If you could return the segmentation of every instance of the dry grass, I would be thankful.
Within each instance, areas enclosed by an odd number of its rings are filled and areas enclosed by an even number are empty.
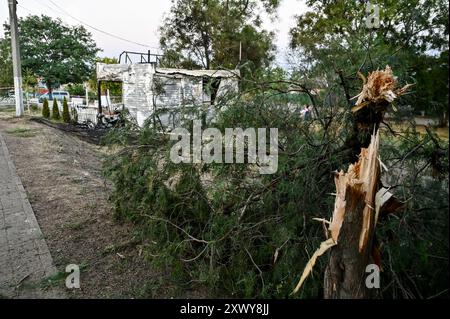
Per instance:
[[[29,121],[29,115],[22,118],[15,118],[13,114],[1,113],[6,116],[0,116],[0,131],[5,139],[18,173],[21,178],[58,270],[64,273],[66,265],[71,264],[84,265],[81,275],[81,289],[66,292],[70,298],[135,298],[158,297],[162,298],[179,297],[177,288],[170,283],[170,274],[154,270],[141,252],[141,247],[146,244],[139,241],[139,236],[132,225],[115,223],[113,219],[114,209],[108,199],[110,190],[101,173],[103,156],[105,149],[85,142],[72,135],[41,124]],[[149,289],[148,283],[160,282],[160,286]],[[53,283],[64,289],[64,280]]]

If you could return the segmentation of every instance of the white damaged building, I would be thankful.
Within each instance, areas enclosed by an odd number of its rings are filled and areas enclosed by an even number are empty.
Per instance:
[[[157,113],[164,126],[172,126],[177,122],[181,110],[187,110],[201,106],[208,113],[220,99],[230,93],[238,93],[239,71],[215,70],[194,70],[159,68],[155,63],[110,64],[98,63],[96,72],[99,83],[106,82],[122,82],[122,104],[137,121],[141,127],[145,120],[154,114]],[[99,111],[102,111],[102,103],[100,98]]]

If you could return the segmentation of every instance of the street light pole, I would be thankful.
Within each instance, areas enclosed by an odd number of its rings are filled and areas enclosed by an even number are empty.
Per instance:
[[[19,38],[17,21],[16,6],[17,3],[16,0],[8,0],[10,22],[11,34],[12,57],[13,63],[14,82],[15,92],[16,116],[21,117],[24,113],[23,99],[22,86],[22,79],[21,64],[19,42]]]

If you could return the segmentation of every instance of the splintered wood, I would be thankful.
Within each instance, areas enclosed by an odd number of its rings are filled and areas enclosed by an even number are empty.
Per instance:
[[[367,289],[364,278],[366,266],[370,263],[373,250],[373,240],[377,218],[383,204],[383,195],[377,195],[380,173],[379,147],[380,139],[378,130],[372,137],[368,148],[362,149],[357,163],[349,166],[347,173],[341,172],[335,177],[336,181],[337,193],[335,209],[330,226],[330,232],[336,239],[337,244],[331,251],[327,269],[325,273],[324,288],[324,297],[336,299],[361,298],[368,298],[372,292]]]
[[[357,73],[363,81],[363,90],[356,96],[352,99],[358,99],[355,106],[352,110],[354,113],[371,104],[374,105],[381,106],[381,111],[385,111],[387,106],[397,98],[405,93],[413,84],[408,84],[401,88],[397,89],[397,79],[394,75],[390,67],[386,66],[385,70],[378,70],[370,73],[367,79],[361,73]]]
[[[346,174],[342,171],[335,175],[336,195],[335,206],[331,223],[329,229],[332,237],[337,243],[347,207],[346,197],[348,188],[352,188],[355,192],[363,193],[365,198],[365,207],[363,211],[363,223],[359,239],[359,251],[361,252],[367,244],[370,231],[374,226],[375,208],[375,198],[378,180],[380,175],[380,164],[378,159],[379,145],[379,131],[372,138],[369,148],[361,150],[359,161],[355,164],[351,164]]]
[[[336,190],[336,197],[333,215],[329,228],[331,238],[321,244],[320,248],[314,253],[304,270],[300,280],[293,293],[298,292],[305,280],[312,270],[317,258],[322,255],[329,249],[335,246],[339,248],[340,234],[344,224],[347,220],[346,215],[350,210],[353,215],[351,219],[361,219],[361,221],[356,223],[352,222],[352,225],[360,225],[360,229],[347,229],[353,232],[358,231],[359,235],[356,238],[355,245],[358,247],[350,247],[351,250],[355,250],[366,255],[369,249],[366,249],[375,227],[376,214],[375,207],[375,201],[378,182],[380,174],[379,147],[379,132],[377,132],[372,137],[371,143],[367,149],[362,148],[358,163],[350,165],[346,174],[342,171],[336,174],[335,178]],[[343,243],[346,245],[352,245],[352,243]]]

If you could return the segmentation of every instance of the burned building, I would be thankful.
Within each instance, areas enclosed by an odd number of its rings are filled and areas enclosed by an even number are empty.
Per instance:
[[[97,78],[99,83],[111,81],[116,82],[122,82],[123,105],[137,121],[141,127],[145,120],[157,112],[164,125],[174,125],[177,120],[177,115],[180,109],[187,109],[201,106],[207,109],[212,106],[222,97],[229,93],[238,92],[239,71],[213,70],[191,70],[160,68],[154,63],[110,64],[97,63]]]

